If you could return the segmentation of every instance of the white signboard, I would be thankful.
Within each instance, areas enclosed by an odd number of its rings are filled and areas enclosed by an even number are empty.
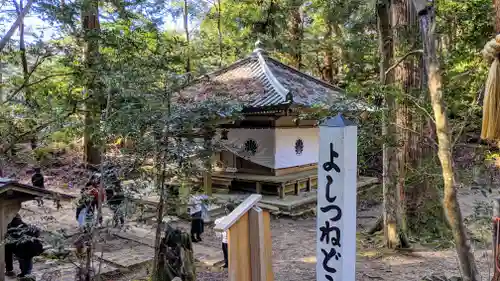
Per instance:
[[[335,117],[327,120],[320,126],[319,141],[318,181],[317,196],[317,252],[316,281],[355,281],[356,247],[356,215],[357,171],[357,127],[352,123],[339,114]]]

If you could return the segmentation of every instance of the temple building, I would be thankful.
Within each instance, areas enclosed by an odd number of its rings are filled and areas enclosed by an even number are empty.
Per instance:
[[[224,92],[229,93],[244,103],[243,118],[219,126],[218,139],[223,149],[214,156],[213,172],[209,181],[205,180],[205,185],[220,191],[247,191],[270,195],[276,195],[282,198],[288,195],[294,195],[316,188],[319,147],[319,135],[318,120],[309,116],[321,110],[341,107],[356,110],[356,104],[346,98],[342,89],[286,65],[271,57],[258,46],[248,57],[198,79],[181,91],[181,96],[190,97],[195,101]]]

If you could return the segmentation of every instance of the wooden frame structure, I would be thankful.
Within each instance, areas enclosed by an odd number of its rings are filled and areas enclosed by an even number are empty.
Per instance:
[[[33,200],[37,197],[43,197],[54,196],[54,192],[47,190],[19,183],[13,180],[4,178],[0,178],[0,241],[3,243],[0,243],[0,281],[5,281],[5,252],[4,248],[5,246],[3,242],[7,230],[7,226],[18,212],[21,208],[21,203],[27,201]]]
[[[227,182],[227,186],[231,185],[231,182],[235,182],[239,186],[239,190],[250,191],[258,194],[271,195],[275,195],[282,199],[287,195],[298,195],[302,192],[309,192],[317,188],[317,171],[314,169],[309,169],[309,170],[298,172],[291,174],[272,176],[241,173],[234,173],[220,172],[212,174],[212,178],[219,183],[224,181]],[[313,168],[317,167],[314,164]]]
[[[274,281],[274,275],[272,269],[272,245],[270,225],[270,213],[256,206],[263,196],[255,194],[250,196],[244,201],[233,211],[215,226],[215,230],[221,232],[228,231],[228,237],[229,281]]]

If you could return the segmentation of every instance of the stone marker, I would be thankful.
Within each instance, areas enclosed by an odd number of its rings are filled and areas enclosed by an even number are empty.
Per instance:
[[[340,114],[333,118],[328,119],[320,125],[318,175],[317,202],[317,250],[316,281],[332,281],[336,280],[347,281],[355,281],[356,247],[356,215],[357,173],[357,127]]]

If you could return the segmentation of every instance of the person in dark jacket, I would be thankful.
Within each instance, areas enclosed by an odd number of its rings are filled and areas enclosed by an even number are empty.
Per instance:
[[[43,189],[45,188],[44,181],[44,177],[41,172],[41,169],[39,168],[35,168],[34,170],[34,174],[33,174],[31,179],[33,187],[43,188]],[[37,198],[36,200],[38,204],[39,208],[41,205],[42,207],[44,203],[42,198]]]
[[[5,256],[6,276],[13,276],[15,275],[13,267],[13,256],[16,256],[18,260],[21,273],[16,276],[21,278],[31,274],[33,265],[33,257],[40,255],[43,251],[43,245],[39,239],[40,233],[38,229],[23,222],[19,214],[18,213],[8,225],[6,237],[5,252]]]
[[[44,177],[41,172],[41,169],[39,168],[35,168],[34,170],[34,174],[33,174],[31,179],[33,187],[34,186],[40,188],[45,188],[44,181]]]
[[[113,219],[114,227],[117,227],[119,222],[122,227],[125,221],[125,217],[123,205],[125,198],[124,192],[119,182],[115,182],[111,188],[106,189],[106,193],[107,201],[111,210],[113,211]]]

